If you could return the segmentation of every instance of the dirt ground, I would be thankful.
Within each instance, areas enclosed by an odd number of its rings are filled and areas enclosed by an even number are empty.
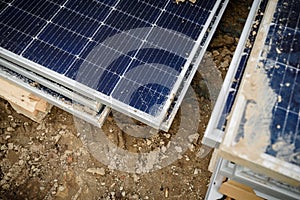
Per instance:
[[[147,173],[134,173],[118,170],[111,166],[99,161],[102,152],[89,149],[87,135],[98,129],[82,121],[74,119],[72,115],[54,107],[44,120],[39,124],[15,112],[5,100],[0,100],[0,199],[98,199],[162,199],[166,198],[173,199],[204,199],[211,174],[207,169],[210,159],[210,154],[203,158],[197,156],[202,138],[212,110],[211,101],[204,81],[200,75],[195,78],[192,85],[197,94],[197,99],[200,119],[197,128],[197,137],[191,139],[191,144],[187,150],[172,163],[157,170],[151,170]],[[222,20],[208,49],[213,58],[215,64],[224,78],[236,46],[251,3],[251,1],[231,0]],[[128,121],[124,116],[120,117],[117,113],[113,113],[109,116],[101,130],[110,141],[117,146],[130,152],[150,152],[158,148],[162,149],[180,131],[180,119],[184,115],[184,111],[180,110],[178,115],[168,133],[160,132],[153,134],[147,138],[137,138],[124,132],[124,127],[120,127],[120,119]],[[143,129],[152,130],[137,122],[127,124],[125,128],[139,131]],[[174,147],[179,154],[182,149]]]

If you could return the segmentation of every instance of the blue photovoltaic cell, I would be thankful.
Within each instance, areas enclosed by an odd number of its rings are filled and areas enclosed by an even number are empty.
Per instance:
[[[295,0],[279,0],[273,19],[273,23],[271,24],[265,44],[267,49],[262,55],[266,54],[266,58],[262,60],[264,67],[269,78],[270,86],[278,96],[278,100],[273,110],[272,121],[270,126],[271,134],[271,142],[266,152],[268,154],[279,158],[296,165],[300,166],[300,162],[299,158],[300,152],[300,70],[300,32],[299,28],[300,16],[300,2]],[[283,145],[282,148],[278,148],[278,145]]]
[[[266,45],[270,46],[265,63],[265,67],[270,79],[270,84],[273,89],[280,97],[280,101],[277,102],[273,110],[273,118],[271,128],[272,131],[271,144],[266,152],[275,156],[282,152],[276,152],[272,146],[272,145],[281,140],[289,145],[294,145],[293,151],[288,154],[286,159],[292,162],[292,163],[300,165],[299,162],[294,161],[290,156],[300,152],[300,129],[299,125],[300,121],[300,75],[299,71],[300,67],[300,40],[299,19],[300,21],[299,8],[300,5],[298,1],[283,1],[279,1],[277,7],[273,20],[274,24],[270,28],[266,42]]]
[[[85,85],[119,102],[125,103],[133,108],[154,116],[159,115],[183,69],[197,40],[217,1],[198,1],[194,5],[188,2],[177,4],[171,1],[159,0],[142,1],[138,0],[129,1],[125,0],[34,0],[30,1],[24,0],[9,1],[5,0],[0,0],[0,28],[1,38],[0,43],[1,47],[49,69]]]

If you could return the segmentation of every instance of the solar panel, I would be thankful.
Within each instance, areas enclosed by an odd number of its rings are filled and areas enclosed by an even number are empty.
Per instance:
[[[42,85],[46,87],[50,85],[53,89],[52,90],[61,95],[54,94],[56,95],[53,96],[62,96],[67,98],[71,101],[73,99],[75,104],[75,98],[77,103],[79,103],[89,109],[96,111],[96,112],[102,109],[102,105],[98,103],[94,100],[78,94],[66,88],[61,85],[55,83],[50,80],[44,78],[37,75],[29,70],[25,69],[10,62],[2,59],[0,57],[0,64],[2,67],[7,66],[5,67],[10,69],[9,70],[19,76],[19,75],[23,77],[20,79],[24,79],[23,78],[29,79],[36,84],[38,84]]]
[[[220,143],[223,137],[227,122],[229,116],[240,86],[243,74],[245,69],[251,52],[253,47],[254,42],[257,36],[258,29],[262,20],[268,1],[269,0],[255,0],[252,4],[248,17],[239,40],[239,42],[229,68],[217,101],[213,111],[209,122],[204,135],[202,142],[204,144],[211,147],[217,147]]]
[[[66,87],[75,89],[78,93],[91,98],[158,128],[162,122],[192,61],[195,57],[201,41],[221,2],[220,0],[208,1],[199,1],[195,4],[185,3],[177,4],[171,1],[148,1],[134,0],[129,2],[124,0],[75,0],[71,1],[65,0],[26,1],[22,0],[2,0],[0,14],[1,47],[0,52],[1,57],[17,64]]]
[[[300,50],[299,46],[300,36],[299,27],[300,17],[299,10],[300,2],[292,0],[282,0],[276,1],[270,0],[261,25],[253,48],[248,61],[238,94],[236,98],[226,130],[226,134],[220,148],[220,150],[225,157],[231,157],[233,162],[241,163],[248,167],[286,183],[299,187],[300,179],[300,90]]]
[[[74,102],[74,100],[69,98],[46,87],[40,84],[36,85],[37,82],[26,77],[13,71],[9,68],[4,67],[0,63],[0,79],[5,80],[17,85],[34,94],[44,99],[48,102],[72,114],[78,118],[86,121],[96,126],[102,126],[106,117],[110,113],[110,109],[104,106],[99,107],[98,112],[78,102]],[[91,100],[89,104],[94,104]],[[87,101],[87,99],[84,100]]]
[[[300,28],[300,2],[292,0],[281,0],[278,3],[274,17],[265,44],[267,47],[264,53],[267,58],[263,60],[266,71],[270,80],[270,86],[278,96],[278,100],[273,109],[272,118],[272,122],[270,127],[271,131],[271,140],[266,153],[279,158],[295,165],[300,166]]]

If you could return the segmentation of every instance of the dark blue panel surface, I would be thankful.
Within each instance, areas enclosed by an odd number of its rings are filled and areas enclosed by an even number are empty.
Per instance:
[[[205,10],[206,6],[203,6],[204,8],[199,7],[189,3],[185,3],[187,4],[178,4],[180,5],[174,4],[168,4],[168,6],[166,8],[167,12],[175,16],[179,16],[185,20],[183,21],[188,21],[193,22],[201,26],[202,25],[204,24],[208,17],[208,14],[209,10]],[[206,4],[210,1],[203,1],[203,4]],[[213,2],[212,6],[214,4]]]
[[[24,55],[24,57],[43,66],[47,66],[52,70],[61,74],[65,73],[68,69],[64,66],[68,66],[73,62],[74,62],[76,58],[68,53],[55,47],[43,42],[36,40],[35,40],[25,52],[23,55]]]
[[[66,5],[65,6],[66,8],[85,16],[92,18],[99,21],[103,21],[111,11],[111,7],[108,6],[104,4],[98,3],[97,1],[91,0],[71,0],[73,1],[68,1]]]
[[[177,80],[185,75],[179,76],[183,68],[188,66],[192,58],[188,59],[193,48],[214,6],[217,1],[198,1],[194,4],[188,2],[177,4],[173,1],[155,0],[144,1],[136,0],[129,1],[125,0],[43,0],[16,0],[7,5],[8,0],[1,1],[0,15],[1,47],[62,75],[85,85],[103,94],[128,105],[135,109],[154,115],[158,114],[167,99]],[[126,94],[127,88],[132,91]]]
[[[21,33],[14,29],[5,25],[1,24],[0,28],[0,32],[1,36],[0,43],[1,47],[2,47],[8,50],[17,54],[20,54],[27,45],[29,44],[32,39],[31,37],[23,33]]]
[[[167,3],[166,1],[162,0],[140,0],[143,2],[153,6],[157,8],[164,8]]]
[[[161,11],[155,7],[147,3],[139,1],[140,0],[132,0],[130,1],[122,1],[118,4],[116,8],[127,15],[135,16],[136,17],[141,20],[145,21],[149,23],[154,23],[160,15]]]
[[[12,6],[16,7],[26,12],[31,14],[31,15],[39,17],[44,19],[47,20],[51,19],[59,9],[59,5],[53,3],[49,1],[33,0],[29,0],[31,1],[13,1]]]
[[[86,37],[91,37],[101,24],[101,22],[95,20],[65,8],[64,8],[56,15],[52,21],[54,23],[72,31],[73,31]]]
[[[71,53],[69,54],[77,55],[81,52],[89,40],[86,38],[80,35],[62,27],[51,23],[40,33],[38,38],[47,43],[57,47],[65,51]]]
[[[153,83],[155,84],[149,84],[142,86],[139,87],[131,96],[129,105],[130,105],[143,111],[150,114],[155,115],[156,109],[152,109],[155,108],[155,105],[160,105],[165,102],[167,98],[165,94],[171,92],[168,90],[170,89],[158,84]]]
[[[182,33],[192,38],[192,39],[197,40],[198,37],[203,27],[202,27],[199,25],[191,22],[180,17],[174,15],[170,13],[164,12],[159,19],[157,23],[158,26],[168,29],[174,30]]]
[[[136,56],[135,56],[137,60],[141,61],[143,63],[156,63],[161,64],[165,66],[169,67],[179,72],[180,72],[183,66],[186,61],[185,59],[172,53],[162,49],[146,48],[144,48],[138,52]],[[136,66],[135,65],[131,65],[129,68],[129,70]],[[164,55],[163,57],[160,55]]]
[[[264,67],[269,78],[270,86],[277,95],[279,99],[273,109],[272,121],[270,126],[271,136],[271,140],[266,153],[293,164],[300,166],[299,154],[300,154],[300,100],[300,35],[299,26],[300,14],[299,1],[289,0],[279,0],[273,20],[274,23],[270,26],[267,38],[265,43],[266,49],[262,55],[266,55],[266,58],[263,58]]]
[[[151,25],[149,22],[143,21],[138,18],[134,16],[129,15],[126,13],[116,10],[115,9],[107,19],[105,23],[111,26],[117,28],[115,29],[123,30],[123,31],[137,28],[146,27],[150,27]]]
[[[268,39],[266,44],[270,46],[270,48],[267,52],[267,58],[286,64],[287,64],[293,67],[300,68],[300,56],[299,58],[300,50],[300,31],[299,31],[285,27],[283,27],[280,25],[272,25],[269,32]]]

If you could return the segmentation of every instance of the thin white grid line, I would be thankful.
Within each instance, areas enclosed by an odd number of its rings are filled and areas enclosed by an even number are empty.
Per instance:
[[[80,36],[86,39],[90,39],[89,38],[81,34],[71,30],[56,23],[54,23],[50,21],[49,23],[51,23],[59,27],[72,33]],[[69,10],[71,10],[70,11],[80,15],[81,16],[89,19],[96,22],[101,22],[98,20],[96,20],[92,18],[86,16],[82,14],[69,9],[65,7],[64,8]],[[36,17],[40,19],[44,20],[44,19],[38,16],[32,14],[19,8],[15,7],[15,8],[20,10],[26,13]],[[104,25],[117,31],[122,32],[122,30],[118,29],[107,24],[104,24]],[[158,48],[162,48],[161,46],[157,45],[152,42],[146,42],[151,45]],[[53,45],[43,40],[40,40],[50,45],[50,46],[54,46]],[[129,35],[130,36],[139,40],[140,40],[140,38],[133,36]],[[183,37],[175,33],[174,35],[177,35],[177,37]],[[75,54],[71,54],[71,53],[64,51],[67,53],[76,56]],[[98,42],[95,40],[91,40],[91,42]],[[169,32],[172,32],[167,29],[163,29]],[[60,50],[65,51],[61,48],[57,47],[57,49],[62,49]],[[174,51],[170,50],[169,52],[175,53]],[[21,33],[24,33],[22,32],[21,32],[16,29],[14,29]],[[14,28],[10,26],[9,26],[8,27]],[[31,36],[27,34],[28,36],[33,37]],[[44,25],[47,26],[48,24]],[[99,26],[98,31],[100,28]],[[119,53],[123,54],[122,52]],[[5,25],[7,26],[6,24],[3,25]],[[94,35],[96,34],[95,32]],[[125,34],[127,35],[129,34]],[[78,55],[80,55],[79,53]],[[84,51],[84,48],[83,49]]]
[[[37,40],[47,44],[52,47],[59,50],[64,52],[67,54],[76,56],[76,55],[66,51],[63,49],[54,45],[50,44],[50,43],[38,38],[34,40]],[[61,28],[88,40],[88,37],[85,37],[85,36],[75,32],[60,25],[52,22],[49,22]],[[156,48],[162,49],[162,47],[151,42],[147,41],[146,44],[150,44],[152,46]],[[122,55],[127,55],[123,53],[104,44],[100,43],[102,45],[110,49],[120,53]],[[30,37],[32,37],[31,35],[21,32],[18,30],[10,26],[8,26],[18,32],[22,33]],[[86,44],[85,48],[84,46],[81,51],[78,55],[79,55],[84,51],[87,46]],[[139,40],[141,39],[127,34],[125,34],[129,36],[137,39]],[[172,50],[169,50],[167,51],[175,54],[177,53]],[[177,35],[177,37],[183,37],[175,33],[174,36]],[[26,13],[28,13],[29,12],[16,8]],[[113,27],[110,27],[116,30],[120,31],[120,30]],[[40,19],[44,19],[34,15],[32,15]],[[171,32],[170,30],[164,29],[165,30],[169,32]],[[46,28],[45,27],[49,24],[45,25],[45,26],[43,30]],[[71,70],[70,69],[70,67],[69,67],[67,71]],[[106,23],[105,25],[109,27]],[[24,50],[22,53],[23,53],[26,51]],[[97,41],[93,40],[91,41],[95,41],[95,42]],[[69,66],[72,66],[73,62],[72,64]],[[42,31],[42,30],[40,31],[41,33]],[[28,44],[27,48],[29,46]],[[76,61],[77,60],[73,61],[76,62]],[[6,24],[3,25],[5,25],[7,26]],[[83,14],[82,16],[84,16]],[[94,34],[96,34],[95,32]],[[83,57],[82,59],[84,59]],[[141,62],[143,62],[142,60]],[[100,27],[99,28],[100,30]]]
[[[153,92],[158,94],[163,97],[166,97],[166,95],[162,93],[157,91],[158,90],[153,90],[153,88],[146,87],[140,83],[134,80],[126,78],[125,76],[124,79],[126,83],[127,86],[130,82],[131,83],[137,85],[140,87],[143,87],[143,92],[145,88],[146,89],[150,90],[149,91],[149,92]],[[115,99],[119,100],[116,98],[115,98]]]
[[[49,46],[62,52],[71,56],[77,56],[74,54],[72,54],[66,51],[51,44],[45,41],[38,39],[35,40],[42,42],[40,43],[43,43],[49,45]],[[134,58],[124,54],[124,53],[112,48],[109,46],[105,45],[101,43],[98,45],[101,45],[109,49],[119,53],[122,57],[123,56],[130,58]],[[88,64],[93,64],[91,65],[96,66],[98,65],[94,63],[82,58],[79,59],[81,59],[85,62],[88,62]],[[16,29],[12,27],[8,26],[8,28],[9,27],[14,30],[27,36],[31,37],[31,36],[25,33],[21,32]],[[105,68],[98,66],[98,68],[109,72],[114,73],[114,72],[106,68]],[[162,72],[166,72],[166,73],[168,72],[164,70],[159,68],[155,68],[154,65],[152,65],[154,68],[160,70]],[[140,62],[144,63],[146,62],[139,59],[135,58],[136,60]],[[6,26],[8,25],[6,25],[0,22],[0,24],[2,24]],[[67,71],[71,70],[70,69],[70,67],[69,67]],[[152,46],[156,47],[158,46],[154,45]],[[168,51],[175,54],[176,55],[174,52]],[[66,74],[67,72],[63,73]],[[71,63],[70,66],[72,66]],[[172,74],[169,75],[172,76]],[[77,61],[76,59],[75,62]]]
[[[3,2],[4,4],[8,4],[7,5],[0,13],[0,15],[7,9],[12,6],[12,3],[16,0],[12,0],[12,2],[8,3],[7,2]],[[2,1],[1,0],[1,2],[2,2]]]
[[[23,50],[20,54],[20,55],[24,57],[23,54],[31,45],[38,37],[44,30],[52,19],[54,19],[54,18],[60,11],[69,0],[66,0],[63,5],[61,5],[54,15],[47,21],[46,20],[46,25],[43,27],[41,29],[36,35],[37,36],[32,37],[34,36],[30,36],[33,38],[30,42]],[[29,14],[31,14],[30,12]]]
[[[88,16],[86,16],[67,7],[64,7],[65,9],[70,10],[70,11],[80,15],[83,17],[87,18],[96,22],[100,22],[101,21],[92,18]],[[52,24],[54,24],[73,33],[81,36],[85,38],[88,38],[78,33],[76,33],[76,32],[66,28],[58,24],[54,23]],[[47,26],[50,20],[50,23],[52,23],[51,21],[57,14],[60,10],[61,10],[62,6],[55,15],[49,20],[48,21],[46,25],[44,26]],[[105,25],[118,31],[120,31],[120,30],[107,24],[105,24]],[[28,13],[28,12],[16,7],[16,8],[21,10],[26,13],[30,14],[34,16],[36,16],[30,13]],[[45,27],[43,27],[41,31],[37,34],[37,36],[43,31]],[[134,18],[136,18],[140,20],[142,20],[138,18],[134,16],[130,15],[128,15]],[[59,5],[60,4],[55,3],[51,1],[49,1],[57,5]],[[44,19],[38,16],[35,17],[39,18]],[[123,14],[127,14],[128,13],[122,12]],[[65,5],[68,1],[67,1],[63,4]],[[144,22],[149,23],[151,22],[144,21]],[[102,5],[106,5],[107,6],[106,4],[102,4],[101,2]],[[95,35],[97,31],[93,34]],[[25,49],[24,51],[21,53],[24,53]],[[118,10],[119,12],[121,11],[119,10]],[[201,16],[203,14],[202,12]],[[99,27],[98,30],[100,29]],[[175,14],[174,16],[176,16]]]
[[[193,24],[196,24],[200,26],[204,25],[197,22],[191,20],[179,15],[175,15],[174,13],[167,11],[169,10],[164,10],[167,14],[172,15],[174,17],[178,17],[184,20],[185,21],[189,22]],[[129,16],[143,22],[148,24],[151,25],[152,23],[144,19],[142,19],[136,16],[130,14],[122,10],[118,9],[115,10],[127,16]],[[76,11],[71,9],[72,8],[65,7],[65,9],[67,9],[75,13],[91,19],[96,21],[100,21],[98,20],[93,18],[82,14]],[[111,8],[115,6],[110,6],[101,2],[97,2],[99,1],[91,0],[97,3]],[[161,8],[157,7],[143,1],[140,1],[147,4],[148,5],[158,9],[158,10],[162,10]],[[211,12],[211,10],[204,9],[204,8],[196,6],[198,7],[198,8],[203,10],[204,11]],[[54,3],[52,4],[61,5],[56,3],[50,0],[45,0]],[[203,11],[201,15],[199,18],[203,15]]]
[[[144,0],[137,0],[148,5],[157,9],[161,9],[160,8],[153,5],[149,3]],[[205,7],[206,7],[207,4],[204,5],[206,6],[204,6],[201,4],[201,6],[196,5],[198,4],[192,4],[194,5],[190,5],[196,7],[196,8],[200,8],[206,11],[210,11],[207,9],[202,8]],[[167,13],[174,14],[170,12],[169,12]],[[216,1],[214,0],[214,4]],[[206,2],[207,3],[210,1],[207,1]],[[204,1],[200,2],[203,3]]]
[[[277,109],[283,110],[285,113],[283,125],[282,129],[278,132],[277,137],[282,137],[287,126],[287,122],[289,113],[291,113],[297,116],[298,116],[298,123],[300,119],[300,114],[292,110],[290,110],[291,108],[291,103],[293,96],[295,85],[296,85],[297,75],[299,75],[299,69],[295,67],[288,64],[291,55],[289,53],[287,57],[286,63],[283,63],[277,60],[279,59],[278,55],[275,60],[273,59],[267,58],[268,56],[266,58],[260,57],[261,58],[265,61],[273,61],[275,66],[279,64],[280,65],[284,67],[284,73],[282,77],[281,75],[281,83],[279,84],[280,88],[279,87],[278,95],[281,95],[284,90],[283,88],[285,84],[286,78],[287,70],[295,70],[295,76],[292,85],[291,93],[288,100],[287,108],[282,107],[277,103],[279,103],[277,100],[275,107],[274,105],[275,113]],[[297,29],[294,29],[287,26],[288,22],[288,20],[287,20],[285,25],[273,23],[269,26],[275,25],[273,31],[268,33],[268,37],[276,35],[278,30],[275,29],[278,28],[283,32],[281,34],[285,35],[287,31],[291,31],[295,33],[293,39],[294,39],[297,32],[298,32]],[[278,70],[274,67],[272,71],[272,76],[271,80],[274,76],[275,70]],[[267,45],[271,47],[272,47],[272,45],[271,41],[266,44]],[[278,16],[275,21],[279,21]],[[299,18],[298,16],[298,20],[299,22]]]
[[[144,40],[142,40],[142,44],[140,45],[138,49],[135,53],[133,57],[134,59],[136,56],[139,52],[139,51],[145,42],[147,38],[150,34],[153,29],[151,29],[144,38]],[[154,23],[155,24],[160,18],[160,17],[167,6],[169,2],[169,0],[165,5],[163,9],[161,10],[161,14],[159,15]],[[112,96],[115,90],[118,86],[120,83],[122,79],[122,76],[119,81],[115,84],[115,86],[111,92],[110,95],[111,93],[111,97]],[[124,72],[128,72],[127,71],[130,66],[132,62],[133,61],[131,61],[126,68]]]
[[[286,72],[286,71],[290,69],[290,66],[286,64],[283,64],[279,62],[275,61],[272,60],[267,58],[265,61],[269,60],[273,61],[275,66],[279,64],[286,69],[283,70],[285,71],[283,75],[282,77],[281,75],[282,80],[281,78],[281,83],[279,83],[280,89],[279,87],[278,95],[280,95],[283,89],[284,83]],[[295,114],[298,115],[298,113],[294,111],[289,109],[289,107],[287,108],[285,108],[277,104],[279,103],[277,100],[275,107],[277,107],[284,110]],[[277,69],[274,67],[273,66],[272,75],[272,79],[274,76],[274,74]],[[295,68],[292,68],[292,70],[295,70],[298,75],[300,70]],[[294,86],[296,82],[295,83],[297,76],[296,74],[295,79],[293,85]],[[289,100],[288,107],[290,104],[290,98]]]
[[[107,16],[106,17],[103,21],[101,25],[97,28],[90,38],[93,38],[103,26],[105,21],[109,18],[112,13],[113,13],[114,9],[111,9]],[[88,41],[79,53],[78,55],[82,55],[80,54],[85,51],[88,46],[92,41],[89,42]],[[76,58],[70,65],[68,70],[64,73],[66,74],[66,73],[71,70],[71,66],[78,60]],[[115,5],[111,8],[113,8],[118,5],[118,3],[121,1],[119,0],[114,4]],[[122,53],[121,55],[123,55]]]
[[[298,31],[295,29],[289,27],[288,24],[289,21],[287,20],[285,26],[284,25],[284,30],[282,31],[286,32],[289,31],[294,32],[293,40],[294,41],[296,34]],[[292,14],[291,9],[292,11],[293,7],[290,7],[290,10],[289,15],[287,19],[290,19],[290,18]],[[290,60],[291,54],[289,54],[286,62],[288,62]],[[300,18],[300,15],[298,15],[298,22]],[[292,43],[291,45],[293,45],[293,41]],[[279,27],[280,29],[280,24]],[[298,64],[299,66],[299,63]]]
[[[287,111],[286,114],[284,124],[283,126],[281,135],[285,134],[284,133],[283,131],[286,129],[288,116],[289,113],[296,113],[293,111],[289,109],[292,107],[290,107],[292,99],[293,99],[293,94],[294,90],[293,90],[295,87],[296,82],[297,78],[298,71],[296,71],[296,73],[293,83],[293,87],[291,91],[289,100],[288,105],[286,111]]]

